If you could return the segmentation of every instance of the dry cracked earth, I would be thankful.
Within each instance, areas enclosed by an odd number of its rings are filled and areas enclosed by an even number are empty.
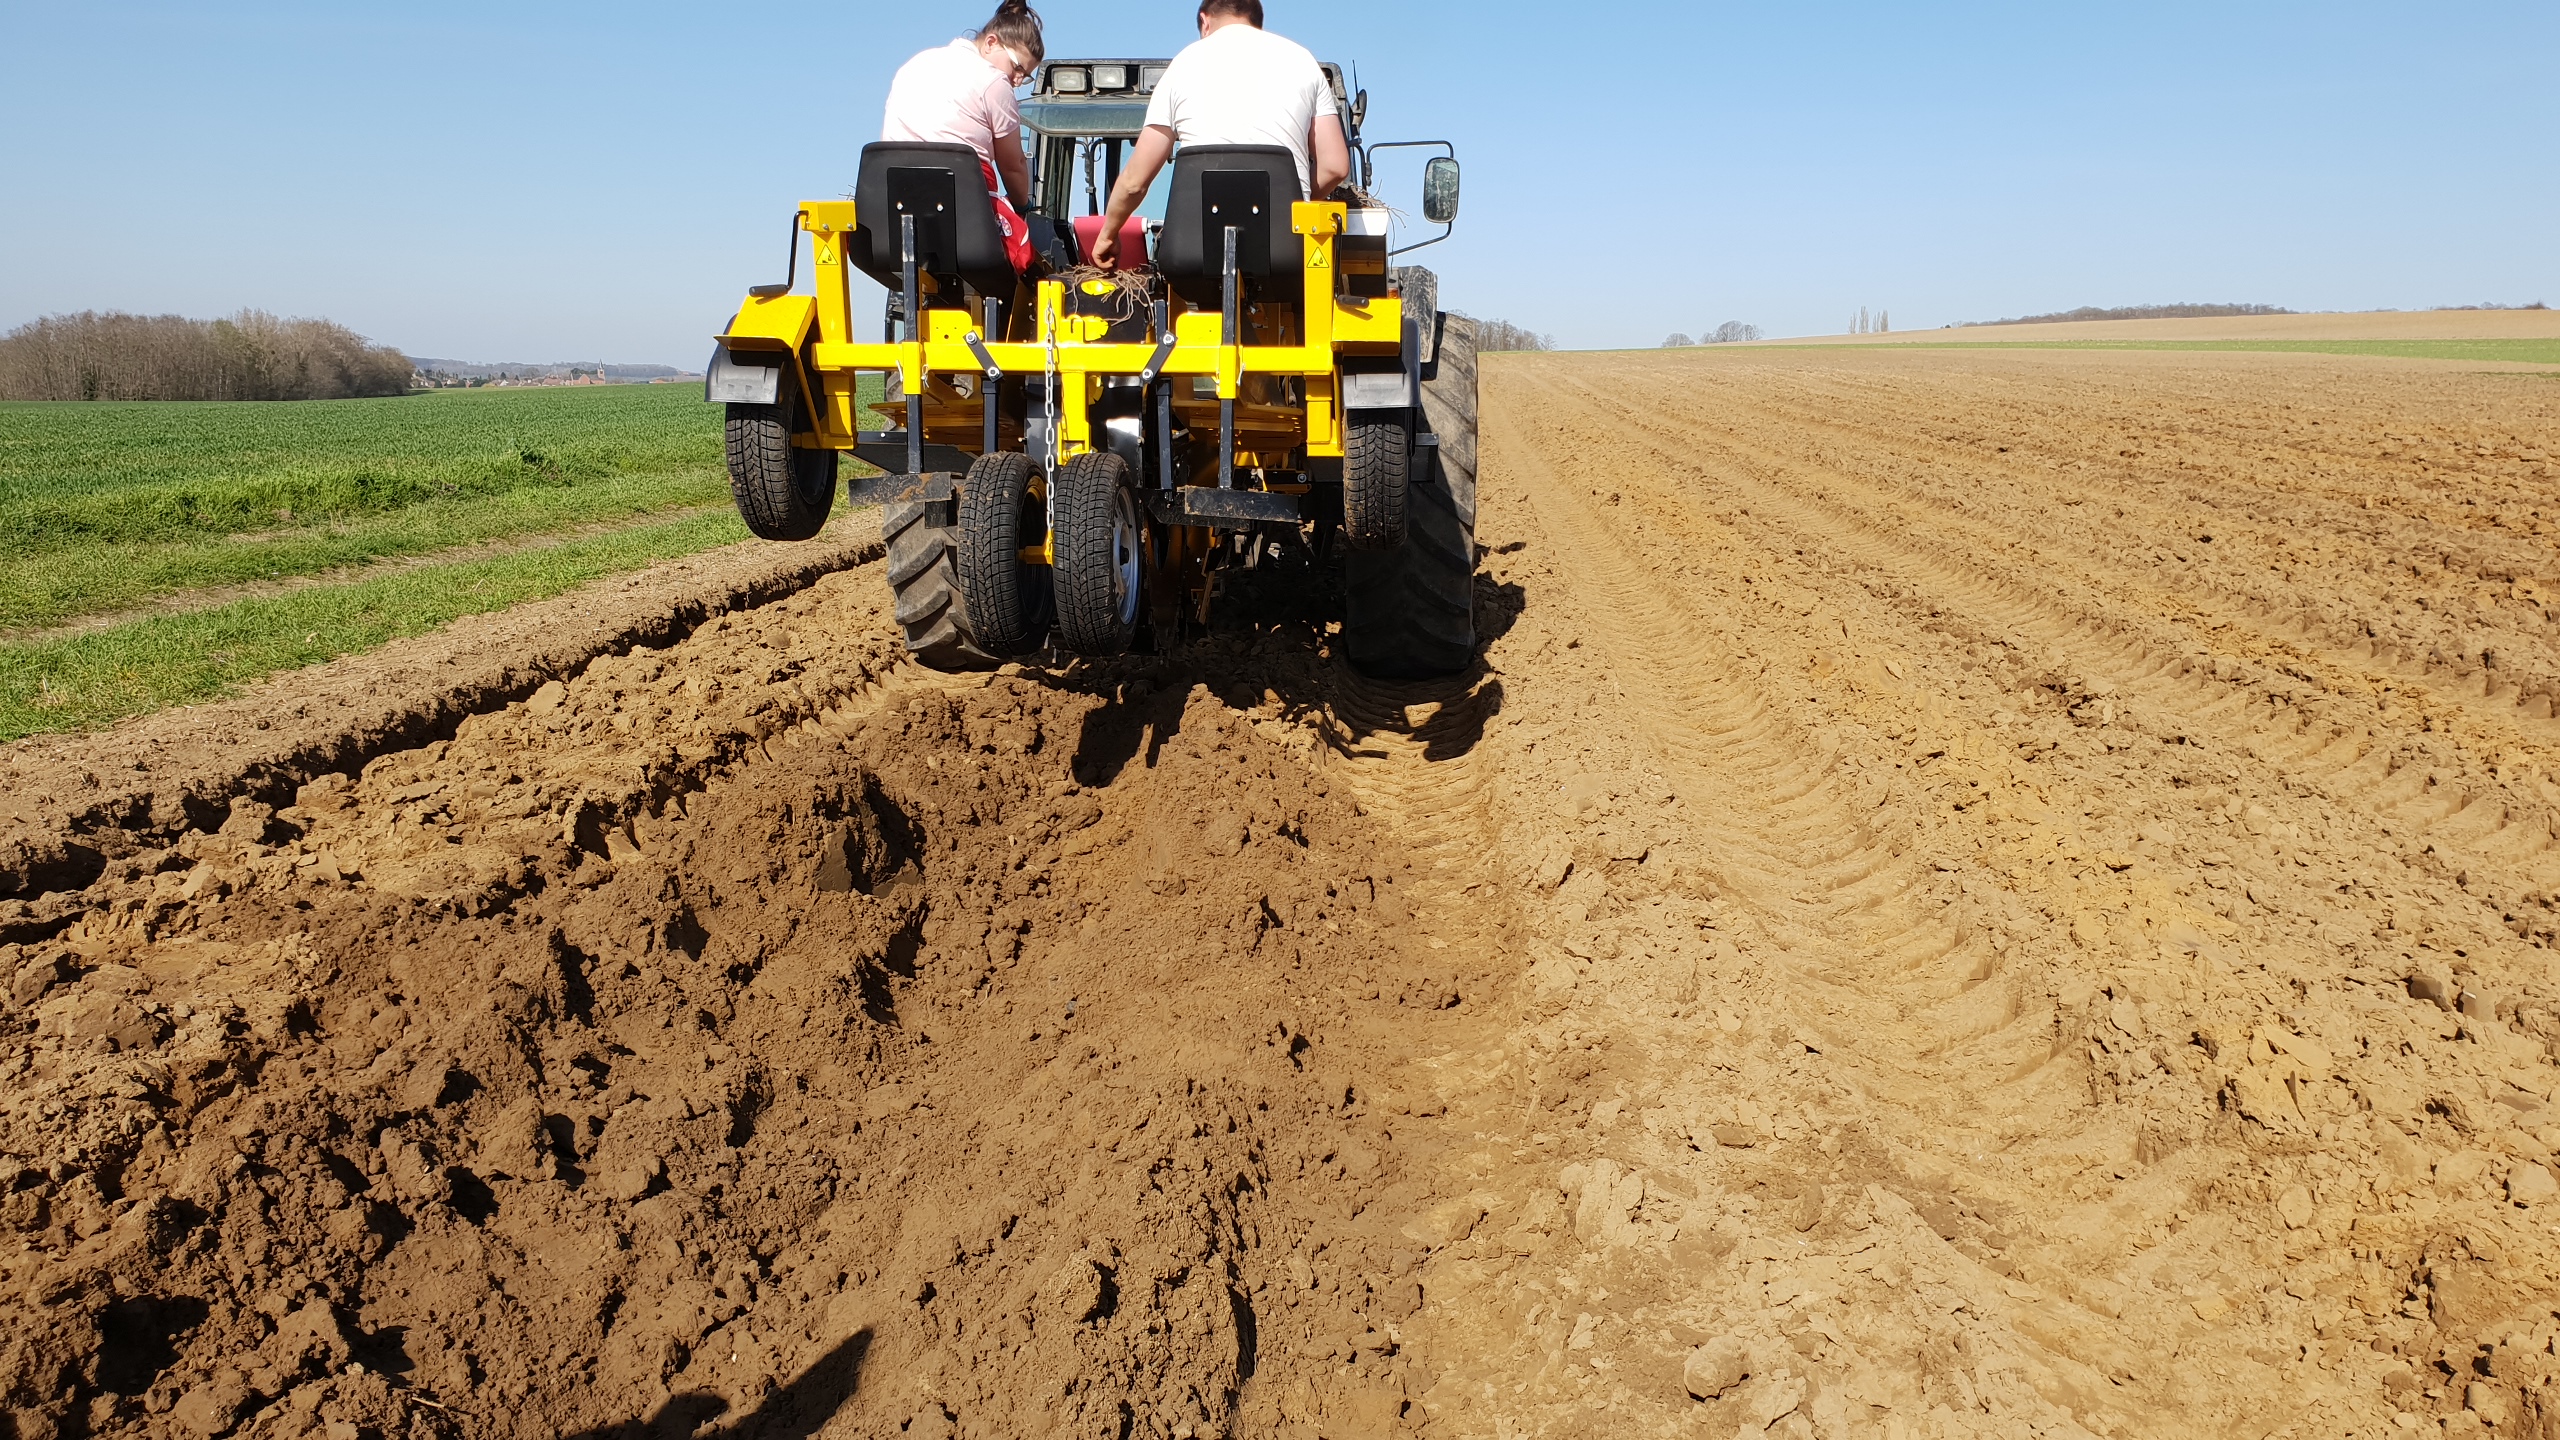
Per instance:
[[[266,771],[223,806],[133,804],[14,873],[0,916],[0,1412],[16,1437],[1383,1437],[2560,1436],[2560,1067],[2560,889],[2559,387],[2449,364],[2290,356],[1856,351],[1517,358],[1487,366],[1479,671],[1431,686],[1364,683],[1333,659],[1286,566],[1230,599],[1217,632],[1162,658],[950,678],[902,663],[877,560],[616,654],[320,773]],[[61,791],[107,783],[64,761]]]

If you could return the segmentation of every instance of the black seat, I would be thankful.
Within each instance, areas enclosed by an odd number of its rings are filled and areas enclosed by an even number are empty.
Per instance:
[[[1294,154],[1282,146],[1185,146],[1175,157],[1169,202],[1156,263],[1174,291],[1194,306],[1215,309],[1222,305],[1223,231],[1230,224],[1239,227],[1239,266],[1247,299],[1294,300],[1301,295],[1304,254],[1303,238],[1295,232],[1291,204],[1303,198]]]
[[[963,284],[982,296],[1011,301],[1017,283],[977,152],[966,145],[895,142],[870,143],[862,152],[856,190],[857,228],[849,249],[855,266],[896,294],[902,289],[900,216],[916,215],[919,272],[936,277],[946,306],[958,298],[952,287]]]

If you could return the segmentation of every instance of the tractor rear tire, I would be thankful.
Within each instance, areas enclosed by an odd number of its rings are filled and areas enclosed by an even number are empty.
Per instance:
[[[838,454],[833,449],[795,449],[791,443],[800,405],[795,394],[777,405],[731,404],[726,409],[725,438],[728,470],[736,507],[752,534],[769,541],[797,542],[815,538],[825,526],[837,496]]]
[[[1477,639],[1473,610],[1474,594],[1478,393],[1476,336],[1471,320],[1442,313],[1435,356],[1423,375],[1425,416],[1439,444],[1415,451],[1421,462],[1409,490],[1410,531],[1405,546],[1390,552],[1351,551],[1347,556],[1346,651],[1351,664],[1363,673],[1381,679],[1425,679],[1462,673],[1475,662]]]
[[[1015,452],[982,455],[965,478],[958,505],[957,576],[970,634],[977,648],[992,656],[1018,657],[1045,646],[1055,612],[1049,568],[1022,560],[1022,551],[1039,546],[1046,537],[1046,505],[1033,484],[1038,472],[1030,457]]]
[[[910,501],[887,504],[882,514],[895,613],[909,651],[924,666],[948,673],[990,668],[994,661],[972,643],[955,564],[954,501]]]
[[[1056,472],[1053,584],[1060,641],[1072,652],[1092,658],[1126,654],[1134,644],[1142,609],[1147,536],[1129,464],[1118,454],[1101,450],[1074,458]]]
[[[1405,544],[1409,525],[1409,493],[1413,445],[1410,425],[1399,421],[1353,421],[1346,426],[1343,505],[1345,542],[1353,551],[1392,552]]]

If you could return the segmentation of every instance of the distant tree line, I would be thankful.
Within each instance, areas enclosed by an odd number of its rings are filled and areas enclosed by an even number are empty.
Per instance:
[[[1983,322],[1968,322],[1968,327],[2097,321],[2264,316],[2288,315],[2296,312],[2274,306],[2243,304],[2168,304],[2109,308],[2085,307],[2065,312]]]
[[[399,350],[371,344],[345,327],[324,320],[282,319],[262,311],[245,310],[227,319],[200,321],[179,317],[90,312],[42,318],[0,336],[0,399],[28,401],[166,400],[171,401],[300,400],[399,395],[411,389],[413,365]]]
[[[1763,339],[1763,333],[1758,326],[1736,321],[1729,321],[1695,339],[1683,332],[1676,332],[1665,339],[1662,348],[1682,348],[1697,345],[1739,343]]]
[[[1557,348],[1554,337],[1537,333],[1503,320],[1477,320],[1476,325],[1479,352],[1516,351],[1551,351]]]

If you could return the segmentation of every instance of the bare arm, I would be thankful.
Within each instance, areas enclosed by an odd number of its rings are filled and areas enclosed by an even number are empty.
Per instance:
[[[995,146],[995,164],[1016,212],[1027,214],[1032,210],[1033,189],[1026,156],[1021,141],[1020,132],[1011,136],[999,138]]]
[[[1116,268],[1121,232],[1145,199],[1147,193],[1172,156],[1176,141],[1174,131],[1162,126],[1149,126],[1141,133],[1109,199],[1101,232],[1094,246],[1093,262],[1104,268]]]
[[[1351,175],[1349,150],[1339,114],[1328,112],[1318,116],[1312,125],[1310,134],[1314,189],[1311,199],[1327,200]]]

